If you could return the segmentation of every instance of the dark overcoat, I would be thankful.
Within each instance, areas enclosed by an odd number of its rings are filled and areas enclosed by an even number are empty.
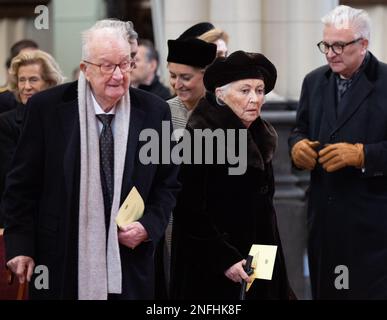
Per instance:
[[[78,111],[77,82],[73,82],[38,93],[29,99],[27,107],[29,111],[7,182],[3,203],[5,215],[5,237],[7,260],[19,255],[32,256],[36,264],[47,266],[49,271],[49,290],[36,290],[34,285],[30,285],[31,298],[58,299],[76,299],[78,291],[77,285],[78,253],[78,223],[80,176],[80,128]],[[158,137],[162,138],[162,121],[170,121],[169,107],[162,99],[136,89],[130,89],[131,110],[127,149],[121,193],[121,204],[135,185],[145,202],[145,211],[140,221],[147,231],[151,241],[144,242],[133,250],[120,245],[123,294],[117,298],[130,299],[152,299],[154,289],[154,268],[153,257],[155,248],[167,225],[170,214],[175,204],[175,197],[178,190],[177,174],[178,170],[177,166],[171,164],[161,165],[155,164],[143,165],[138,158],[140,149],[146,142],[139,141],[140,130],[152,128],[157,131]]]
[[[1,197],[4,191],[5,183],[5,179],[6,175],[10,169],[12,159],[15,151],[22,127],[23,121],[25,117],[26,109],[24,105],[20,103],[16,108],[0,114],[0,228],[4,227],[3,226],[3,217],[1,209]]]
[[[319,164],[311,173],[311,179],[308,210],[309,256],[313,294],[316,299],[387,299],[387,109],[387,66],[379,61],[370,53],[369,60],[357,79],[344,95],[339,105],[337,105],[335,75],[328,66],[320,67],[306,76],[303,84],[297,118],[297,124],[289,139],[290,147],[302,139],[318,140],[322,145],[343,142],[364,144],[365,158],[365,166],[363,170],[352,167],[347,167],[332,173],[326,173]],[[344,286],[350,288],[338,290]]]
[[[259,118],[247,130],[247,170],[241,175],[229,175],[229,164],[195,164],[183,163],[179,174],[182,187],[174,212],[172,246],[171,273],[171,297],[177,299],[239,299],[240,285],[227,278],[224,273],[227,269],[247,256],[253,244],[277,245],[278,248],[272,281],[256,279],[247,294],[247,299],[288,299],[290,293],[281,244],[277,227],[276,216],[273,205],[274,182],[271,162],[277,139],[273,126]],[[238,117],[226,106],[219,106],[208,96],[210,103],[203,98],[189,119],[183,141],[197,129],[209,129],[213,132],[218,129],[246,129]],[[237,135],[234,141],[227,139],[226,147],[214,147],[215,157],[220,156],[220,152],[226,152],[235,142],[237,151],[239,139]],[[203,148],[203,160],[210,149]],[[199,151],[195,149],[191,161]]]
[[[14,93],[8,90],[4,90],[6,91],[0,92],[0,113],[2,113],[13,109],[17,107],[18,106],[18,102],[15,97]]]

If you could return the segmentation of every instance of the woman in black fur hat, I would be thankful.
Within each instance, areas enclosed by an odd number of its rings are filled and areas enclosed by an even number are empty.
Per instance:
[[[219,138],[212,148],[200,148],[204,160],[212,150],[215,155],[213,164],[198,164],[196,145],[192,146],[192,158],[181,166],[180,177],[182,187],[174,213],[172,244],[171,279],[171,297],[177,299],[238,299],[242,280],[251,282],[252,278],[247,275],[243,268],[252,244],[277,245],[277,250],[272,280],[255,280],[246,295],[246,299],[290,299],[295,298],[288,281],[282,248],[277,226],[275,210],[273,205],[274,183],[272,165],[272,159],[277,143],[277,135],[273,127],[267,122],[260,118],[261,108],[264,102],[265,95],[273,89],[277,75],[275,66],[262,54],[238,51],[225,58],[219,58],[205,71],[204,84],[207,90],[206,97],[201,100],[189,119],[182,143],[193,138],[198,129],[221,133],[227,131],[225,145],[219,147]],[[235,165],[227,155],[233,154],[238,146],[241,163],[245,154],[245,167],[242,171],[231,173]],[[228,135],[229,129],[236,133],[234,137]],[[226,158],[225,162],[217,160]]]

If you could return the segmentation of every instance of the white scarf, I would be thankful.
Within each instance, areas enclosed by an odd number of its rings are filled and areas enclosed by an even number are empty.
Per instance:
[[[116,106],[114,141],[114,192],[107,246],[104,215],[104,205],[100,174],[100,162],[99,145],[98,122],[93,105],[91,87],[81,72],[78,82],[79,117],[80,125],[80,187],[79,210],[78,267],[78,299],[83,300],[106,300],[109,293],[121,294],[122,290],[122,274],[117,229],[115,220],[119,207],[129,128],[130,112],[130,99],[128,91],[121,99]]]

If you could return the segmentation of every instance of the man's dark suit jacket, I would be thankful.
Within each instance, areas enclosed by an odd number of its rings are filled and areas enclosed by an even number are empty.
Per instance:
[[[29,99],[28,106],[29,110],[8,180],[3,202],[5,215],[5,236],[7,260],[20,255],[33,257],[37,265],[46,265],[49,269],[49,290],[35,290],[34,286],[30,285],[30,297],[37,299],[77,299],[78,219],[80,178],[80,130],[77,94],[77,81],[38,93]],[[139,149],[147,142],[139,142],[140,130],[151,128],[157,131],[161,140],[162,121],[171,121],[169,106],[157,97],[136,89],[130,89],[131,108],[130,123],[125,166],[121,192],[121,204],[135,185],[145,202],[145,213],[139,221],[146,229],[152,241],[144,242],[133,250],[120,245],[123,280],[123,292],[120,299],[149,299],[153,298],[154,276],[154,268],[153,257],[155,248],[160,238],[164,234],[179,186],[177,179],[178,167],[174,165],[142,164],[139,160]]]

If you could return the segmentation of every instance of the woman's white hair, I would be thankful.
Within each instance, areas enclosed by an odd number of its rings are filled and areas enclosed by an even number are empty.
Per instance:
[[[368,13],[364,10],[360,9],[356,9],[345,5],[338,6],[320,20],[326,25],[331,25],[338,29],[353,29],[355,33],[357,38],[361,37],[370,41],[371,27],[371,22]]]
[[[105,19],[96,22],[92,27],[82,32],[82,59],[89,59],[90,53],[89,46],[93,41],[93,37],[98,33],[102,32],[108,34],[117,39],[123,39],[129,43],[138,37],[137,33],[133,27],[133,23],[130,21],[125,22],[120,20],[114,19]]]

